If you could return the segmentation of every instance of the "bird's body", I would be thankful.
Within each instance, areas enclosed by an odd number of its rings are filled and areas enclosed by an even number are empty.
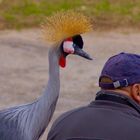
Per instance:
[[[43,95],[37,100],[34,102],[30,104],[19,106],[0,111],[0,140],[38,140],[41,135],[44,131],[48,124],[55,109],[56,104],[59,94],[60,85],[59,74],[59,70],[58,59],[59,53],[56,48],[55,50],[54,48],[49,51],[49,79],[48,84],[45,90]]]
[[[91,60],[90,56],[82,50],[83,46],[83,42],[82,37],[78,34],[91,30],[91,25],[86,17],[72,12],[63,12],[65,13],[56,14],[56,16],[50,17],[50,18],[44,29],[45,35],[46,40],[51,41],[54,43],[50,49],[49,54],[49,80],[45,90],[42,96],[34,102],[26,105],[23,105],[7,109],[0,111],[0,140],[38,140],[45,130],[53,114],[59,94],[60,88],[59,65],[63,67],[65,66],[66,60],[66,56],[70,54],[76,54],[85,58]],[[81,22],[78,21],[80,20]],[[55,35],[56,32],[56,37]]]

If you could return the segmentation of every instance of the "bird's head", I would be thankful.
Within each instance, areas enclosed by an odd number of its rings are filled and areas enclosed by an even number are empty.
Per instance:
[[[83,40],[81,36],[82,35],[76,35],[72,37],[70,37],[68,38],[63,41],[60,46],[60,53],[59,64],[61,67],[65,67],[66,65],[66,57],[70,54],[78,55],[87,59],[92,60],[92,58],[84,51],[83,50],[83,43],[84,45]]]
[[[45,23],[42,27],[44,35],[45,40],[47,41],[56,44],[53,46],[55,46],[59,47],[60,51],[59,65],[63,67],[65,67],[66,63],[66,58],[69,54],[73,54],[78,55],[87,59],[91,60],[91,58],[87,53],[83,51],[83,40],[81,36],[81,34],[85,34],[84,33],[93,31],[91,19],[83,14],[72,10],[68,11],[61,11],[54,14],[53,15],[46,18],[46,22]]]

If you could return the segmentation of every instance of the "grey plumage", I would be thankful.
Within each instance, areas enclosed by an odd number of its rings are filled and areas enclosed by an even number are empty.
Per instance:
[[[57,48],[51,48],[49,52],[49,79],[48,84],[42,96],[34,102],[30,104],[23,105],[3,110],[0,111],[0,140],[38,140],[40,136],[41,136],[48,124],[53,114],[59,94],[60,87],[59,72],[59,66],[58,62],[59,54],[59,49]]]

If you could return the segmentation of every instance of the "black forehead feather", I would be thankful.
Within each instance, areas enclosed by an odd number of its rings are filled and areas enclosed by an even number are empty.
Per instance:
[[[81,48],[82,50],[83,46],[84,43],[82,38],[81,35],[76,35],[72,37],[73,41],[73,43],[77,45],[77,47],[78,45],[80,49]]]

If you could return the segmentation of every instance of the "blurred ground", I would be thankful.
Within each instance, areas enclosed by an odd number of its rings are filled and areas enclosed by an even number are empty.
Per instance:
[[[33,101],[40,96],[43,90],[47,83],[48,77],[48,60],[47,56],[48,52],[47,44],[42,41],[40,31],[37,29],[30,29],[32,30],[12,31],[0,31],[0,109],[16,105],[28,103]],[[123,51],[127,52],[136,53],[140,54],[140,33],[135,33],[132,31],[124,31],[121,33],[122,31],[109,31],[107,32],[95,32],[87,35],[83,35],[85,42],[85,50],[90,53],[94,60],[92,61],[88,61],[84,59],[77,56],[69,56],[67,60],[67,66],[65,69],[61,69],[61,92],[60,96],[55,113],[53,117],[52,122],[61,114],[66,111],[70,109],[78,107],[82,105],[86,105],[94,99],[95,95],[98,90],[98,77],[105,61],[111,56],[118,53]],[[49,127],[41,140],[46,140],[46,135],[49,130],[50,126]]]

